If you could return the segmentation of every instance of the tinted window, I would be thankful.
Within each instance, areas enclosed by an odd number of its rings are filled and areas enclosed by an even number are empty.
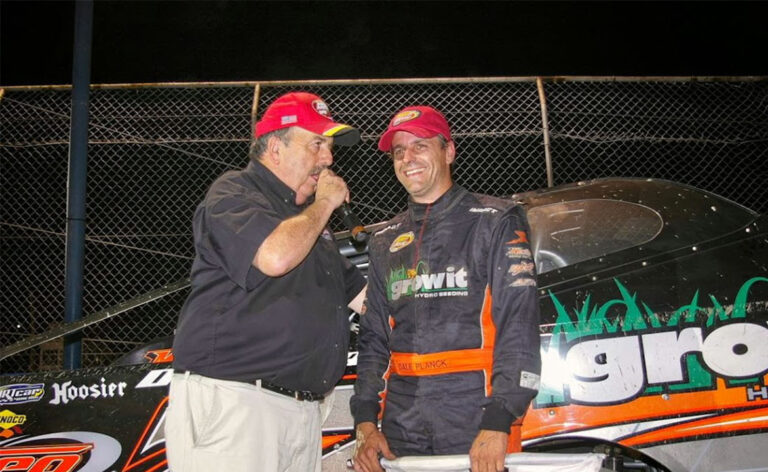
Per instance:
[[[644,243],[652,239],[661,231],[663,224],[661,217],[657,212],[643,205],[615,200],[590,199],[576,201],[556,203],[533,208],[527,214],[531,228],[532,238],[531,242],[535,255],[538,273],[542,273],[561,267],[615,252]]]

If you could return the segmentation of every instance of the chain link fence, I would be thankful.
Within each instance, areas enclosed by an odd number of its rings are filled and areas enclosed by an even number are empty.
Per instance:
[[[605,176],[639,176],[676,180],[718,193],[762,213],[768,210],[768,191],[763,183],[768,175],[768,87],[767,78],[702,79],[596,78],[541,79],[527,78],[511,79],[372,81],[244,84],[181,84],[142,86],[94,86],[90,98],[85,269],[83,313],[95,313],[187,277],[193,256],[191,217],[210,183],[224,171],[246,165],[254,110],[259,116],[274,98],[290,90],[307,90],[325,97],[337,120],[360,127],[363,140],[359,146],[336,149],[334,167],[349,183],[354,208],[365,225],[386,220],[405,208],[406,195],[394,176],[389,159],[376,149],[377,139],[394,113],[408,104],[427,104],[442,110],[451,124],[458,151],[454,179],[471,190],[501,196],[548,186],[550,173],[554,185]],[[68,88],[9,87],[0,93],[0,346],[10,345],[63,324],[68,157],[71,92]],[[181,290],[83,329],[83,367],[108,365],[133,348],[172,333],[186,290]],[[61,369],[63,341],[57,338],[0,361],[0,374]],[[549,145],[545,147],[542,102],[546,105]],[[336,217],[330,222],[334,230],[344,229]]]

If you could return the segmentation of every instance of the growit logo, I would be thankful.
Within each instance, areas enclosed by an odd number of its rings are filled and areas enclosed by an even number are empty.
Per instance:
[[[390,272],[387,283],[387,296],[390,301],[394,301],[406,296],[412,296],[416,298],[432,298],[448,296],[468,296],[468,284],[466,271],[464,267],[449,266],[442,272],[431,273],[426,263],[420,261],[413,272],[401,267]]]
[[[699,291],[695,292],[690,302],[671,312],[656,312],[615,278],[619,297],[601,304],[593,302],[588,294],[582,305],[568,310],[552,291],[550,297],[557,312],[557,317],[549,344],[541,356],[545,359],[542,386],[536,399],[536,408],[575,403],[586,405],[603,405],[629,402],[640,396],[654,396],[667,392],[704,392],[709,403],[716,391],[739,387],[751,389],[743,393],[747,401],[763,401],[764,376],[768,373],[768,327],[757,318],[760,299],[749,301],[752,285],[768,283],[768,277],[753,277],[742,284],[729,307],[710,295],[708,305],[699,299]]]

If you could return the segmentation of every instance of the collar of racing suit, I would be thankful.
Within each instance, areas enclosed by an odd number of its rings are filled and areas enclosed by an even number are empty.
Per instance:
[[[415,274],[420,260],[420,251],[423,235],[429,219],[430,223],[441,220],[443,215],[446,215],[457,203],[461,201],[461,197],[468,191],[456,184],[453,184],[446,192],[433,202],[425,204],[415,202],[409,198],[409,215],[413,222],[417,223],[421,222],[421,227],[414,246],[413,257],[413,264],[408,273]]]
[[[408,210],[410,218],[415,222],[420,222],[429,216],[430,220],[438,219],[449,212],[461,199],[461,198],[468,191],[459,185],[454,183],[446,192],[433,202],[425,204],[415,202],[409,198],[408,205]]]

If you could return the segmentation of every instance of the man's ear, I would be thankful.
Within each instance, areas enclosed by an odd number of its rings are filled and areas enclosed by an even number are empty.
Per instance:
[[[283,141],[280,138],[275,136],[271,136],[268,140],[267,145],[267,150],[266,155],[272,164],[279,165],[281,161]]]
[[[449,141],[446,145],[446,163],[450,165],[450,164],[454,163],[456,150],[455,149],[455,145],[453,141]]]

